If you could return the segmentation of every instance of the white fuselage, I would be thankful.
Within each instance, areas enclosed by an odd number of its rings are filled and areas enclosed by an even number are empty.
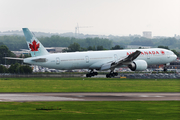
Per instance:
[[[169,50],[157,48],[153,49],[136,49],[116,50],[98,51],[78,52],[62,53],[58,53],[46,55],[35,57],[28,58],[24,59],[24,62],[27,63],[41,66],[45,67],[58,69],[62,70],[75,69],[100,69],[102,65],[108,62],[113,61],[117,61],[126,57],[137,50],[141,51],[141,54],[133,61],[138,60],[142,60],[146,61],[148,65],[162,64],[166,64],[171,62],[175,60],[177,57],[174,53]],[[36,62],[31,60],[35,58],[45,58],[46,60],[46,62]],[[117,66],[120,67],[122,66]]]

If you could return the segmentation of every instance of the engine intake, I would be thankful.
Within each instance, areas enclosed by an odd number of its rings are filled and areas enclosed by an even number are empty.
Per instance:
[[[135,60],[134,62],[127,66],[133,71],[142,71],[147,69],[147,65],[148,66],[146,61],[142,60]]]

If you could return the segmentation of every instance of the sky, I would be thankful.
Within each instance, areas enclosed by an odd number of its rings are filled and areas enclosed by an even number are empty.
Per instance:
[[[60,33],[71,32],[75,32],[75,28],[78,22],[79,28],[80,33],[87,34],[110,35],[117,35],[122,36],[131,34],[132,35],[136,34],[141,35],[143,31],[152,31],[152,36],[169,36],[180,35],[180,0],[0,0],[0,32],[11,30],[20,30],[26,27],[32,31],[39,32]],[[90,26],[87,28],[82,28],[86,26]]]

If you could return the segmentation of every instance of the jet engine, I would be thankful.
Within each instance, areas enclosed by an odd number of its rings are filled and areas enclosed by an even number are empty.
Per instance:
[[[127,66],[133,71],[142,71],[148,68],[146,67],[148,66],[146,61],[142,60],[136,60],[129,65]]]

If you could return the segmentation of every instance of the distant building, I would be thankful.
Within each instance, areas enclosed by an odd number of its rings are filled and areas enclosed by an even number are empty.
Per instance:
[[[23,50],[21,51],[10,51],[12,52],[17,56],[19,57],[22,53],[23,56],[25,54],[29,54],[31,52],[28,50]]]
[[[144,31],[143,33],[143,37],[151,39],[152,37],[152,32],[150,31]]]
[[[46,46],[46,50],[51,53],[56,53],[63,52],[63,49],[69,49],[66,47],[49,47],[47,48]]]
[[[179,39],[180,39],[180,35],[176,35],[175,33],[174,38]]]

